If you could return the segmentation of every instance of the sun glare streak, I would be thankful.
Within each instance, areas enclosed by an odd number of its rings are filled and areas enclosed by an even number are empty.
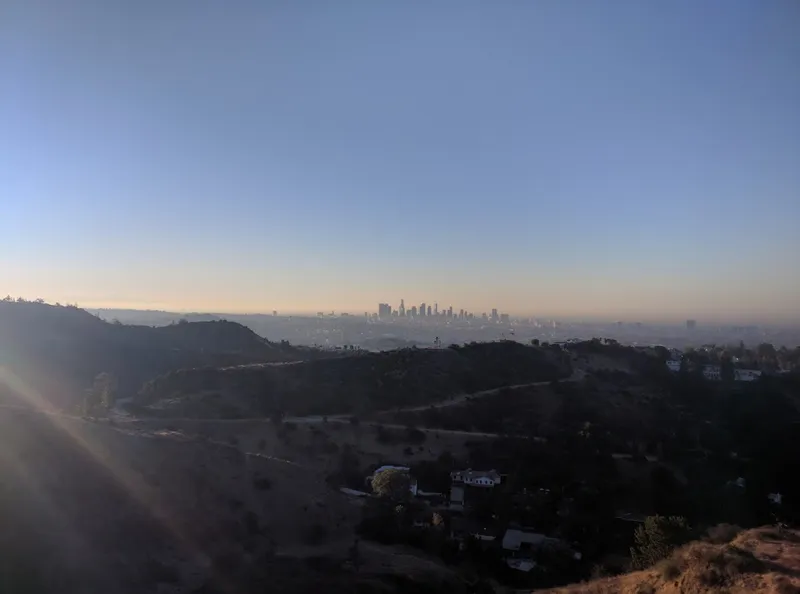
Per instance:
[[[119,485],[142,508],[174,537],[188,555],[198,562],[202,562],[204,555],[191,539],[171,518],[169,513],[159,501],[158,491],[149,486],[142,478],[113,459],[105,446],[98,439],[92,439],[88,431],[79,431],[78,424],[91,425],[89,421],[77,416],[63,414],[49,410],[43,397],[6,367],[0,367],[0,382],[3,382],[30,407],[19,405],[0,405],[0,407],[18,410],[30,410],[37,414],[42,414],[54,428],[70,437],[74,443],[80,446],[81,450]],[[3,459],[9,461],[19,472],[47,506],[55,512],[59,504],[43,496],[29,472],[19,463],[9,459],[9,454],[3,453]],[[232,587],[222,584],[226,591],[232,591]]]

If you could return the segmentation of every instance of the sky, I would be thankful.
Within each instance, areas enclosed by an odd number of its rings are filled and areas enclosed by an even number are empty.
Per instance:
[[[800,322],[800,4],[794,0],[673,0],[669,2],[549,0],[524,1],[242,0],[231,2],[196,0],[6,0],[0,9],[0,292],[92,307],[158,308],[185,311],[375,311],[379,302],[437,303],[480,312],[495,308],[515,314],[645,320]]]

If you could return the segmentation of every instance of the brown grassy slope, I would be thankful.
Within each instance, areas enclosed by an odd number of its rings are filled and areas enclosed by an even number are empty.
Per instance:
[[[0,514],[4,520],[0,538],[0,591],[26,591],[23,586],[38,587],[31,591],[108,592],[153,592],[159,583],[193,590],[205,584],[241,583],[242,577],[268,565],[270,557],[282,549],[320,541],[349,540],[357,509],[342,496],[327,488],[321,475],[291,464],[244,454],[237,449],[163,432],[150,433],[23,411],[0,409]]]
[[[676,551],[671,558],[651,569],[551,590],[551,594],[691,594],[712,593],[742,594],[756,592],[775,594],[787,594],[800,593],[800,531],[779,532],[768,527],[743,532],[727,544],[713,544],[706,542],[694,542]]]

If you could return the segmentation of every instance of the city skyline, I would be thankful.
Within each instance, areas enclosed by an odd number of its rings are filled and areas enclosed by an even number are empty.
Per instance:
[[[795,3],[732,0],[723,6],[679,0],[654,6],[626,0],[608,5],[552,3],[475,4],[465,11],[463,1],[383,3],[284,5],[243,0],[233,9],[178,0],[167,3],[79,0],[75,2],[11,2],[0,42],[3,201],[0,219],[0,277],[11,294],[98,307],[237,312],[373,311],[375,304],[402,294],[408,307],[436,299],[477,313],[497,308],[512,314],[560,318],[789,323],[800,321],[800,280],[792,254],[800,253],[800,87],[798,13]]]

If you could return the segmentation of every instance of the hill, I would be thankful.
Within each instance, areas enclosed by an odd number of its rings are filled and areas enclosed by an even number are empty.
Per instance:
[[[365,543],[360,549],[360,572],[347,567],[348,551],[353,543],[353,529],[361,513],[359,504],[329,486],[310,455],[292,461],[249,450],[236,442],[135,423],[95,423],[76,417],[0,407],[0,514],[4,520],[0,538],[0,592],[102,592],[110,594],[141,594],[155,592],[218,593],[268,591],[312,593],[324,582],[327,592],[441,592],[468,592],[452,571],[439,561],[398,549]],[[252,442],[262,439],[274,428],[268,424],[265,433],[253,426]]]
[[[752,593],[789,594],[800,592],[800,532],[761,528],[741,533],[728,543],[694,542],[674,552],[672,556],[651,569],[547,591],[553,594],[692,594],[725,592],[729,594]]]
[[[106,322],[78,308],[55,306],[39,303],[2,301],[0,305],[0,365],[4,370],[5,377],[0,378],[0,392],[11,392],[8,384],[22,385],[45,401],[58,408],[73,408],[98,373],[107,372],[117,377],[120,396],[130,396],[148,379],[177,368],[213,365],[235,365],[259,362],[291,361],[317,355],[314,351],[269,342],[242,325],[226,321],[183,323],[162,327],[130,326]]]
[[[407,349],[376,353],[363,353],[327,360],[310,360],[291,365],[251,366],[178,370],[148,382],[135,399],[140,406],[158,405],[161,414],[194,417],[240,417],[265,416],[279,412],[291,415],[328,414],[356,414],[405,406],[428,405],[462,393],[476,392],[508,385],[554,380],[570,375],[569,361],[563,358],[563,353],[509,341],[490,343],[475,343],[443,349]]]

